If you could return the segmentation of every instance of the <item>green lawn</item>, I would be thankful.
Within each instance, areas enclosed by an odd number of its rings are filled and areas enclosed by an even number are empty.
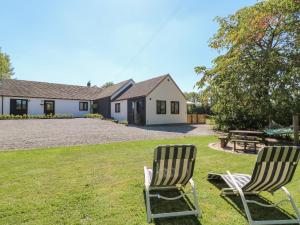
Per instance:
[[[246,224],[246,219],[241,211],[239,198],[224,199],[219,196],[219,189],[213,184],[206,181],[206,176],[209,171],[222,172],[229,171],[250,173],[255,159],[255,155],[240,155],[221,152],[207,148],[208,143],[218,140],[214,137],[189,137],[179,139],[129,142],[75,147],[67,147],[37,150],[6,152],[0,153],[0,224],[76,224],[139,225],[146,224],[146,216],[143,190],[144,184],[143,165],[152,166],[153,150],[158,144],[191,143],[196,145],[198,149],[194,178],[199,194],[199,201],[204,217],[199,221],[192,217],[157,220],[154,224],[219,224],[226,224],[231,225]],[[295,198],[298,206],[300,207],[300,172],[298,168],[292,183],[287,186]],[[181,205],[176,203],[167,204],[163,202],[154,202],[159,206],[159,210],[167,210],[171,207]],[[264,196],[273,201],[277,200],[284,195],[279,193],[274,196],[268,194]],[[266,213],[271,217],[278,217],[280,213],[277,209],[274,213]],[[253,208],[259,218],[263,211],[258,208]],[[291,212],[290,205],[282,205],[287,212]]]

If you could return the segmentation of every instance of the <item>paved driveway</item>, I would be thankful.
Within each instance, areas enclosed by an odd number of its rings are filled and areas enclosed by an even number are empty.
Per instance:
[[[39,120],[4,120],[0,121],[0,150],[17,149],[26,149],[43,147],[66,146],[88,144],[94,144],[114,142],[133,140],[158,139],[175,137],[187,135],[208,135],[213,134],[212,130],[206,125],[180,125],[158,126],[144,127],[126,126],[103,120],[95,119],[61,119]]]

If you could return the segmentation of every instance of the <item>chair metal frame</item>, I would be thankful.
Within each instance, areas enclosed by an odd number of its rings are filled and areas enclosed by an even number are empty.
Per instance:
[[[146,206],[147,214],[147,222],[150,223],[153,219],[171,217],[194,215],[200,218],[202,213],[201,213],[198,202],[198,195],[194,181],[190,178],[189,183],[190,184],[192,189],[189,193],[184,191],[184,187],[172,186],[151,186],[149,182],[150,181],[151,181],[147,167],[144,167],[145,181]],[[156,198],[165,200],[169,201],[173,201],[184,197],[188,195],[193,193],[194,204],[195,210],[180,211],[176,212],[162,213],[158,213],[156,214],[152,213],[151,208],[151,198]],[[161,190],[170,190],[173,189],[178,189],[183,191],[183,194],[180,195],[172,198],[163,196],[158,193],[156,194],[150,194],[150,191]]]
[[[288,199],[284,199],[276,203],[268,205],[252,200],[247,200],[245,196],[246,195],[257,195],[260,193],[258,192],[243,192],[243,190],[238,186],[234,177],[228,170],[227,173],[229,176],[234,186],[235,187],[227,188],[223,188],[221,194],[223,196],[235,194],[233,195],[239,195],[241,198],[246,215],[250,225],[257,225],[284,224],[300,224],[300,214],[299,210],[296,206],[294,200],[288,190],[283,186],[280,189],[287,195]],[[265,207],[275,207],[284,202],[290,202],[292,207],[293,208],[297,218],[296,219],[282,220],[263,220],[257,221],[253,220],[253,219],[250,212],[248,204],[256,204]]]

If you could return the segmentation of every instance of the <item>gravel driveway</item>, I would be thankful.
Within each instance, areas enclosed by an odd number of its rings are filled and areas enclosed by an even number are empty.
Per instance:
[[[59,146],[67,146],[87,144],[94,144],[114,142],[133,140],[158,139],[177,137],[187,135],[209,135],[214,133],[207,125],[177,125],[155,126],[146,127],[126,126],[103,120],[95,119],[87,119],[79,118],[77,119],[60,119],[38,120],[6,120],[0,121],[0,150],[19,149],[24,149]]]

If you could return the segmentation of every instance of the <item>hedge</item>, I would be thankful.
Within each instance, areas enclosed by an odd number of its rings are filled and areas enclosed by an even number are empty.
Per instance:
[[[86,114],[82,117],[87,118],[92,118],[103,119],[103,116],[100,114]]]
[[[53,114],[45,115],[29,115],[23,114],[25,115],[0,115],[0,120],[11,120],[28,119],[69,119],[74,118],[73,115],[67,114],[59,114],[51,115]]]

